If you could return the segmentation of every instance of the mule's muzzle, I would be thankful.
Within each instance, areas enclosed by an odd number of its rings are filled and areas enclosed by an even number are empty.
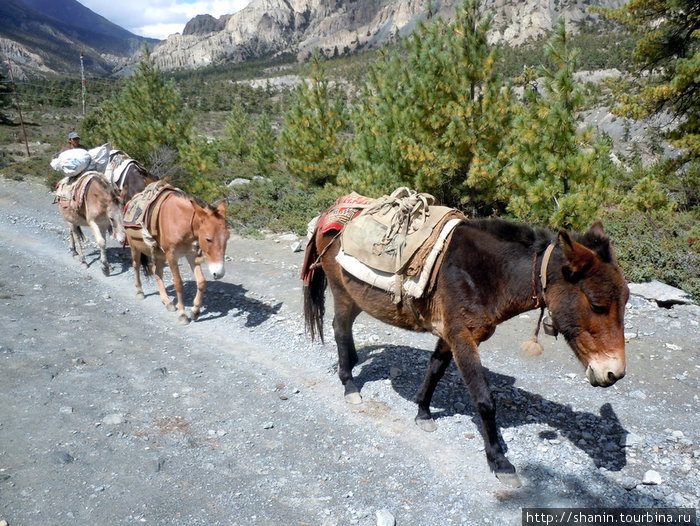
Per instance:
[[[225,274],[225,268],[223,262],[219,263],[209,263],[208,266],[209,271],[214,279],[217,280],[222,279]]]
[[[589,365],[586,370],[586,376],[590,384],[595,387],[609,387],[625,376],[625,369],[624,365],[621,367],[604,367],[598,370]]]

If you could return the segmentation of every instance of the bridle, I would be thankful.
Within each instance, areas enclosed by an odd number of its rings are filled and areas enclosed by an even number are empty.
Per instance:
[[[542,290],[542,299],[537,291],[536,274],[536,270],[538,255],[536,252],[533,259],[532,272],[532,281],[533,293],[532,298],[535,302],[535,308],[540,308],[544,309],[546,306],[546,301],[544,297],[547,286],[547,275],[548,265],[553,251],[556,245],[552,242],[545,250],[543,256],[540,271],[540,282]]]
[[[540,313],[533,339],[536,343],[541,325],[544,323],[545,333],[552,336],[557,336],[558,332],[551,320],[550,316],[544,318],[545,309],[547,306],[545,296],[547,285],[547,274],[549,262],[553,251],[555,247],[555,243],[551,243],[545,250],[543,256],[539,274],[542,291],[542,297],[537,293],[536,270],[538,255],[537,251],[533,257],[532,275],[532,281],[533,293],[532,298],[535,302],[535,308],[540,308]]]

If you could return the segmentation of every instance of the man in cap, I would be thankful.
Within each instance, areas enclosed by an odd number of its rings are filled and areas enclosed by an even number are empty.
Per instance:
[[[62,147],[61,152],[71,149],[77,148],[81,148],[86,149],[85,147],[80,144],[80,138],[77,132],[70,132],[68,135],[68,143]]]

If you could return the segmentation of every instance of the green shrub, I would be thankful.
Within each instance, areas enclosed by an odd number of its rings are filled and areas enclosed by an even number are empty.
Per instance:
[[[627,210],[607,212],[604,218],[605,229],[613,241],[619,263],[627,279],[632,282],[642,282],[654,279],[683,290],[693,296],[696,301],[700,298],[700,223],[697,216],[690,213],[682,213],[663,211],[653,214]]]
[[[343,192],[336,187],[328,186],[321,188],[304,188],[295,180],[280,176],[262,180],[255,180],[248,184],[240,185],[231,189],[227,214],[234,230],[243,234],[265,230],[280,232],[292,231],[300,235],[305,234],[308,222],[332,204]]]

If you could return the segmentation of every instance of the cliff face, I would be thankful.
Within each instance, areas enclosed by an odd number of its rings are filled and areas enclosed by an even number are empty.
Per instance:
[[[208,14],[198,15],[187,23],[183,30],[183,36],[196,35],[206,35],[210,33],[222,31],[225,27],[230,15],[224,15],[218,18],[218,19]]]
[[[361,48],[373,47],[410,31],[418,20],[425,15],[427,0],[254,0],[240,12],[218,19],[191,21],[182,35],[176,33],[155,47],[151,56],[162,69],[195,68],[285,52],[293,52],[303,59],[317,47],[327,56],[351,52]],[[486,0],[483,4],[483,13],[493,17],[491,40],[508,42],[516,45],[544,35],[551,29],[558,18],[564,16],[574,29],[580,23],[595,23],[597,18],[588,12],[590,6],[618,7],[626,0]],[[432,2],[441,17],[450,17],[462,0],[444,0]]]

